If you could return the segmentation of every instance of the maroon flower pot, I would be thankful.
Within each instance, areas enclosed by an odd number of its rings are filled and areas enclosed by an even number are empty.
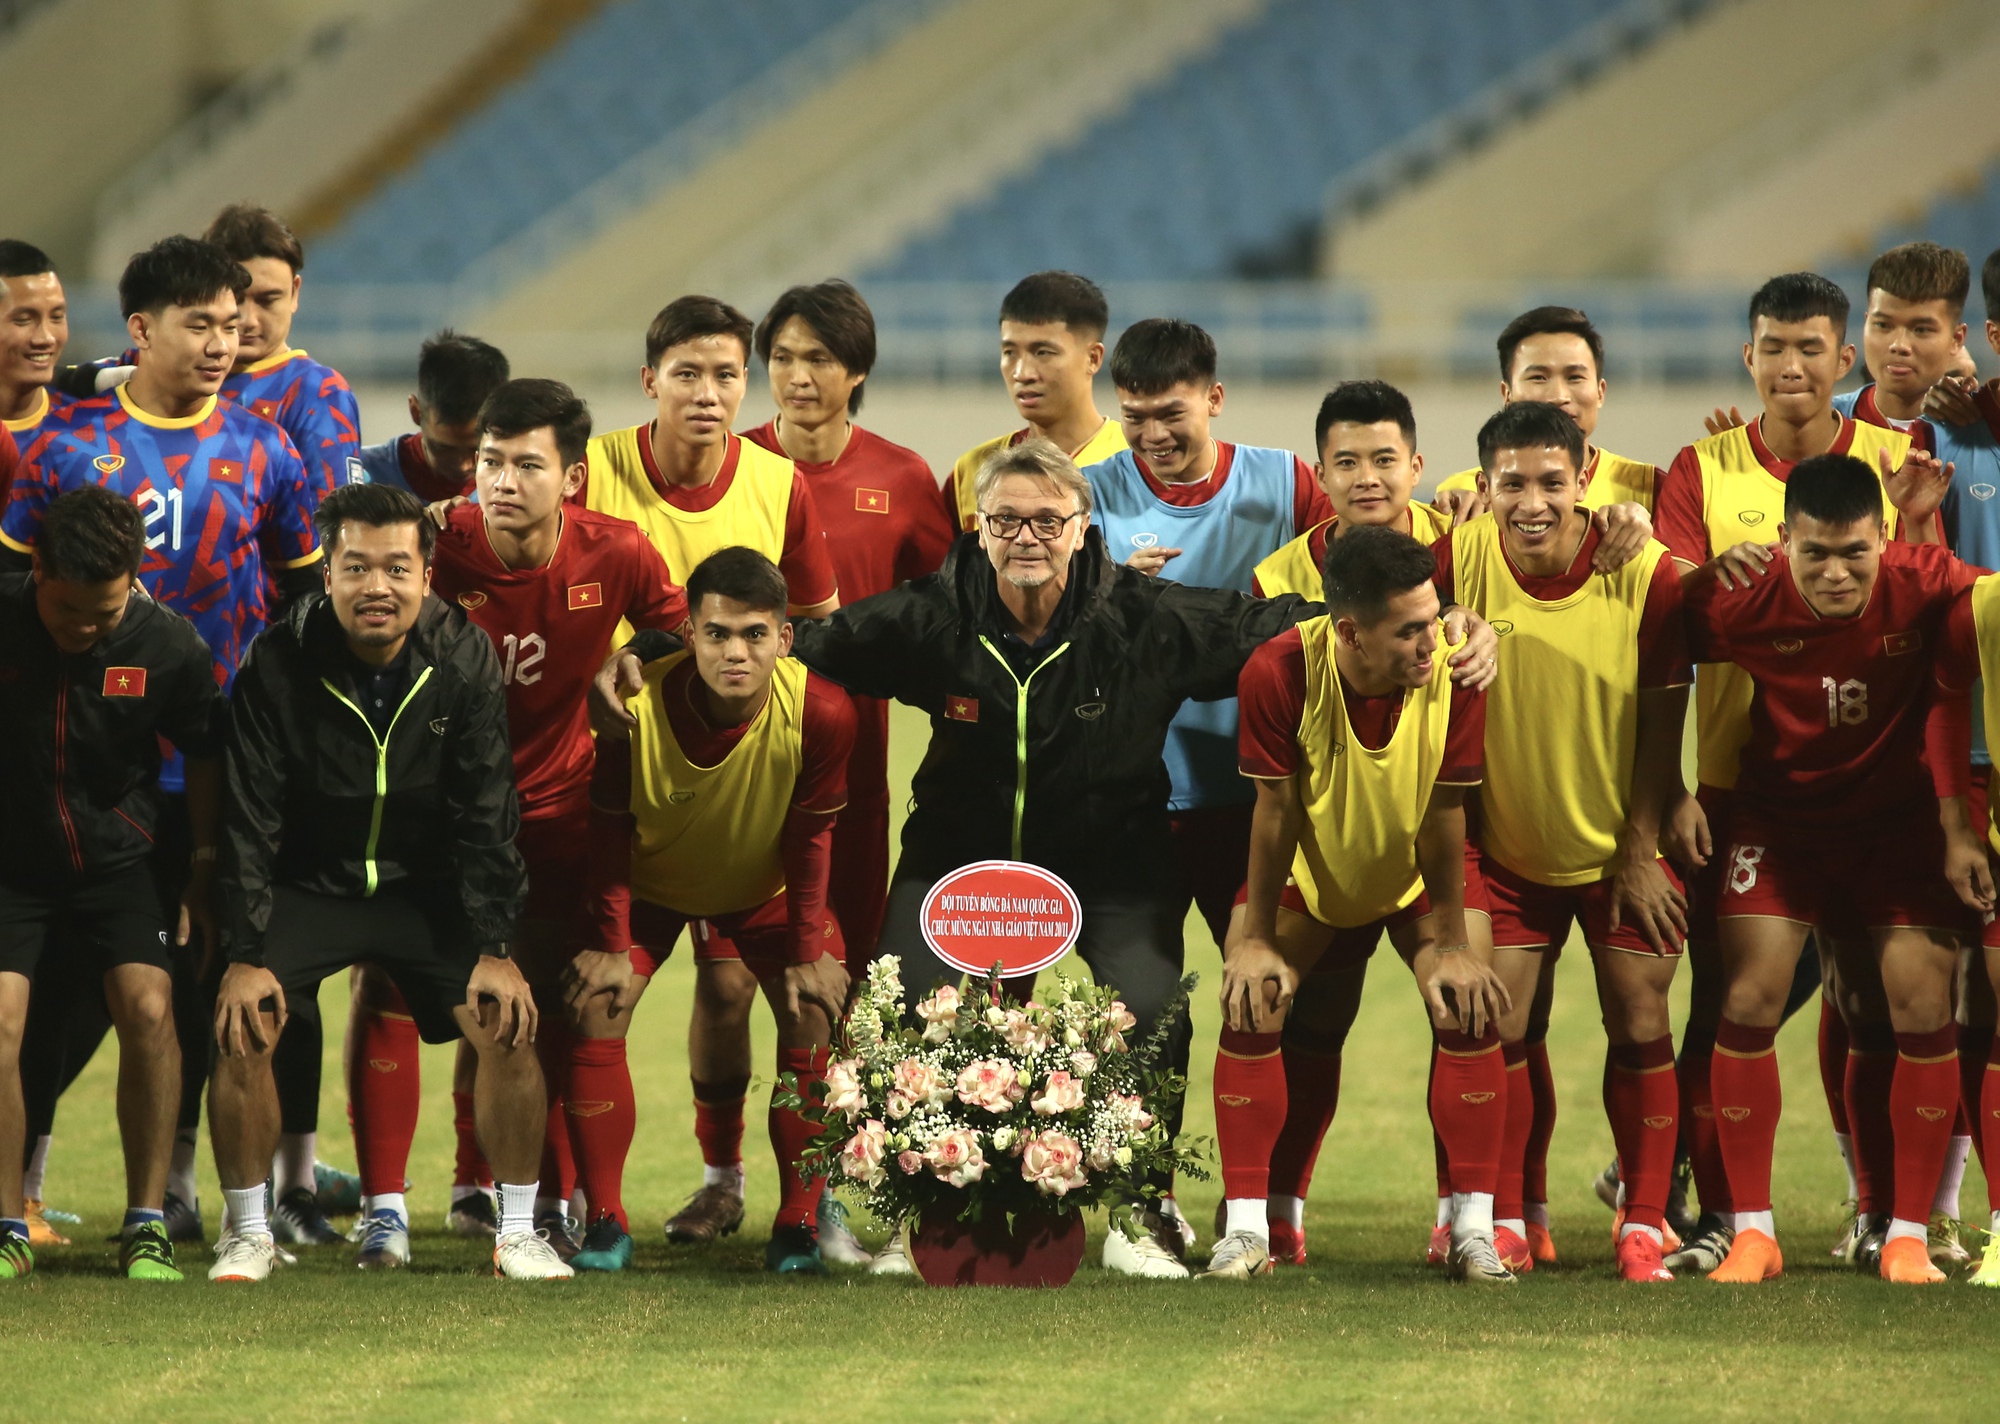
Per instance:
[[[1060,1286],[1070,1282],[1083,1257],[1086,1235],[1082,1213],[1027,1212],[1012,1216],[993,1210],[978,1222],[962,1222],[946,1207],[920,1216],[910,1236],[910,1255],[917,1272],[928,1285]]]

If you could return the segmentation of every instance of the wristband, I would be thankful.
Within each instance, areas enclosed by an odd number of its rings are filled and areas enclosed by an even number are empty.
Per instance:
[[[204,864],[216,862],[218,857],[218,848],[212,845],[193,848],[190,858],[192,864]]]
[[[1460,952],[1470,948],[1468,944],[1460,944],[1451,945],[1433,945],[1433,951],[1440,955],[1445,955]]]

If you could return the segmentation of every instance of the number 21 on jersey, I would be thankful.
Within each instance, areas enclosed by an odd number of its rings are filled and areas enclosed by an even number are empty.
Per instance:
[[[1832,677],[1823,677],[1822,684],[1827,703],[1827,723],[1830,729],[1844,724],[1853,725],[1864,722],[1868,715],[1866,683],[1853,679],[1837,682]]]

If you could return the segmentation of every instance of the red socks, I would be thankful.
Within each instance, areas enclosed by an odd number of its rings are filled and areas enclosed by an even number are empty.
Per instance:
[[[746,1079],[734,1079],[713,1084],[691,1079],[695,1113],[695,1133],[705,1166],[713,1168],[740,1168],[742,1163],[742,1143],[745,1127],[745,1103],[748,1083]]]
[[[1961,1125],[1955,1127],[1955,1132],[1970,1134],[1983,1171],[1987,1168],[1987,1148],[1981,1124],[1981,1099],[1986,1070],[1995,1038],[1994,1030],[1989,1026],[1959,1025],[1957,1035],[1961,1099]]]
[[[1533,1119],[1525,1150],[1523,1170],[1523,1198],[1526,1203],[1546,1204],[1548,1196],[1546,1181],[1548,1153],[1557,1117],[1557,1105],[1552,1073],[1544,1039],[1534,1038],[1526,1042],[1527,1066],[1533,1106]]]
[[[453,1097],[456,1146],[454,1185],[490,1188],[493,1184],[492,1174],[477,1140],[474,1093],[453,1091]]]
[[[2000,1163],[2000,1035],[1995,1035],[1989,1047],[1987,1061],[1983,1070],[1978,1103],[1976,1141],[1983,1143],[1983,1162]],[[2000,1170],[1987,1170],[1989,1211],[2000,1212]]]
[[[364,1195],[401,1193],[405,1189],[408,1161],[420,1108],[420,1037],[414,1021],[408,1015],[363,1011],[358,1018],[348,1075],[349,1107]]]
[[[626,1041],[621,1038],[576,1038],[571,1045],[569,1079],[563,1105],[592,1219],[611,1214],[629,1232],[629,1225],[622,1202],[622,1174],[635,1131],[636,1112],[634,1092],[627,1061]]]
[[[1534,1119],[1534,1105],[1528,1067],[1528,1052],[1526,1043],[1503,1043],[1502,1050],[1506,1088],[1506,1107],[1500,1161],[1496,1175],[1494,1214],[1497,1222],[1523,1219],[1523,1170]]]
[[[1609,1046],[1604,1087],[1605,1108],[1617,1150],[1624,1187],[1627,1223],[1660,1229],[1670,1185],[1677,1138],[1678,1096],[1671,1036],[1663,1036],[1649,1043]]]
[[[1770,1186],[1776,1131],[1782,1108],[1782,1093],[1775,1053],[1776,1028],[1742,1025],[1724,1017],[1718,1026],[1711,1075],[1717,1139],[1733,1198],[1733,1209],[1739,1213],[1768,1211],[1771,1207]]]
[[[1853,1143],[1857,1188],[1857,1209],[1863,1213],[1887,1211],[1891,1208],[1897,1157],[1896,1142],[1889,1099],[1897,1073],[1897,1036],[1887,1024],[1863,1024],[1851,1029],[1845,1088],[1848,1128]],[[1928,1220],[1928,1204],[1923,1219]]]
[[[1820,1076],[1835,1134],[1851,1135],[1846,1100],[1846,1077],[1851,1041],[1846,1023],[1833,1003],[1822,994],[1818,1030],[1818,1056]]]
[[[1685,1133],[1700,1205],[1703,1212],[1725,1215],[1734,1211],[1734,1205],[1716,1134],[1711,1082],[1714,1032],[1691,1023],[1685,1028],[1677,1068],[1682,1129]]]
[[[1265,1199],[1269,1193],[1270,1162],[1288,1114],[1287,1077],[1281,1055],[1281,1034],[1241,1032],[1223,1027],[1215,1063],[1213,1093],[1224,1199]]]
[[[823,1178],[801,1179],[797,1164],[820,1127],[797,1111],[778,1107],[774,1102],[769,1111],[769,1133],[779,1170],[780,1202],[773,1229],[814,1225]],[[805,1099],[817,1102],[823,1089],[820,1079],[831,1058],[829,1049],[778,1049],[778,1072],[796,1074]]]
[[[1268,1195],[1307,1197],[1317,1157],[1337,1109],[1342,1065],[1340,1053],[1324,1054],[1286,1043],[1281,1052],[1287,1104],[1283,1124],[1270,1155]]]
[[[1951,1023],[1929,1033],[1896,1033],[1897,1051],[1889,1106],[1893,1132],[1894,1178],[1894,1218],[1907,1222],[1928,1223],[1954,1126],[1958,1096],[1956,1026]]]
[[[1451,1029],[1437,1030],[1429,1094],[1430,1115],[1454,1193],[1495,1193],[1508,1119],[1508,1069],[1496,1030],[1490,1027],[1479,1039]]]

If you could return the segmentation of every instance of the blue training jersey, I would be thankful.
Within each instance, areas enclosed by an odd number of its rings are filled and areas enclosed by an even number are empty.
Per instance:
[[[1092,521],[1101,529],[1110,557],[1122,564],[1143,547],[1175,547],[1184,551],[1165,565],[1160,577],[1189,585],[1251,592],[1255,565],[1296,537],[1297,458],[1289,452],[1237,444],[1231,448],[1226,479],[1207,501],[1189,506],[1169,503],[1154,492],[1129,449],[1084,471],[1093,488]],[[1255,799],[1254,785],[1238,770],[1238,702],[1232,698],[1214,702],[1186,702],[1170,724],[1164,755],[1172,784],[1169,807],[1176,811],[1202,807],[1245,804]]]
[[[291,350],[226,377],[221,390],[222,398],[248,409],[283,428],[305,465],[314,502],[344,484],[362,482],[350,460],[360,452],[359,407],[347,381],[335,370],[311,359],[303,350]]]

